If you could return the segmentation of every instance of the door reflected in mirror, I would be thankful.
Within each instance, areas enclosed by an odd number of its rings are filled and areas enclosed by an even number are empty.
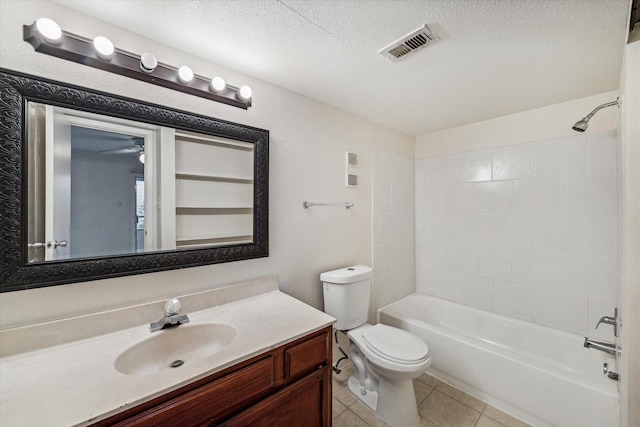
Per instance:
[[[124,255],[145,252],[211,247],[253,242],[254,144],[208,135],[63,108],[30,101],[28,105],[28,262],[35,263],[60,260]]]

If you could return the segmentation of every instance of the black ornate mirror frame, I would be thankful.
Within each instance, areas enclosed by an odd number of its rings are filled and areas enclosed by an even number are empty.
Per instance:
[[[174,269],[250,259],[268,256],[268,163],[269,131],[195,114],[20,73],[0,68],[0,292],[5,292]],[[254,243],[195,249],[187,249],[69,260],[29,264],[27,260],[27,200],[26,109],[29,100],[67,108],[224,137],[254,143]]]

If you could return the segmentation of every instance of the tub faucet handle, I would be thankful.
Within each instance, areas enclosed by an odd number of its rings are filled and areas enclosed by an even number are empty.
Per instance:
[[[614,310],[614,315],[613,317],[609,316],[604,316],[600,318],[595,327],[596,330],[600,324],[603,323],[608,324],[613,326],[614,337],[618,336],[617,330],[618,324],[618,311],[617,306]]]

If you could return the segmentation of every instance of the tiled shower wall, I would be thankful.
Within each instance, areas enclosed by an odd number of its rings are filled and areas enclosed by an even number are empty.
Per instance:
[[[414,250],[415,227],[414,190],[414,160],[385,152],[374,153],[373,177],[373,269],[374,279],[372,301],[374,310],[410,294],[414,291],[415,275]]]
[[[594,325],[601,316],[612,315],[615,304],[617,272],[617,188],[615,131],[514,145],[495,149],[416,160],[416,290],[485,310],[581,334],[612,339],[611,327],[603,325],[595,332]]]

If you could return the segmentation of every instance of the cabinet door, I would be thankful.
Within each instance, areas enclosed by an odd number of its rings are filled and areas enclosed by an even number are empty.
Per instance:
[[[331,422],[331,385],[329,368],[325,366],[248,409],[224,423],[224,427],[238,427],[242,426],[261,427],[279,426],[296,427],[329,427]]]

